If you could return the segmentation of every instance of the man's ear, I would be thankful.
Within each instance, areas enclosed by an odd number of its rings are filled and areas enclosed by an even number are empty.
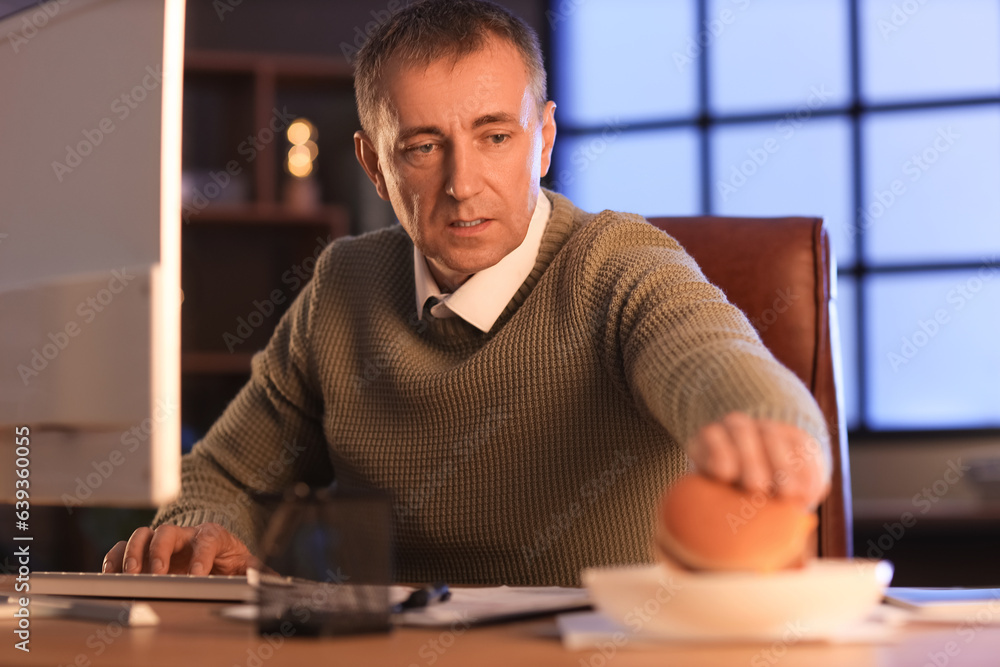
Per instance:
[[[374,144],[363,130],[354,132],[355,153],[358,161],[371,181],[375,185],[378,195],[384,200],[389,201],[389,197],[384,176]]]
[[[551,163],[551,157],[554,145],[556,134],[556,123],[554,118],[554,114],[556,106],[555,102],[549,100],[546,104],[543,114],[542,121],[542,131],[543,145],[541,155],[541,166],[540,175],[543,177],[547,174]]]

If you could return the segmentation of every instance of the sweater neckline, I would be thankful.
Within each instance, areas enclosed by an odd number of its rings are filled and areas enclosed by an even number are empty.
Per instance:
[[[542,238],[534,265],[527,277],[508,303],[499,317],[488,332],[482,332],[458,317],[439,319],[435,318],[425,311],[424,317],[428,324],[428,331],[438,337],[481,340],[487,340],[497,333],[509,320],[525,301],[573,232],[576,208],[567,197],[542,187],[542,194],[548,197],[552,205],[551,215]]]

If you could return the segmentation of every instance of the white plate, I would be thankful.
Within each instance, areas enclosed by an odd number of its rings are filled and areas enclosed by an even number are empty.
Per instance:
[[[878,605],[892,577],[893,566],[885,561],[832,559],[819,559],[801,569],[762,574],[726,572],[696,573],[672,568],[666,564],[583,570],[582,579],[596,607],[609,618],[635,633],[682,639],[751,639],[820,639],[830,637],[846,627],[864,620]]]

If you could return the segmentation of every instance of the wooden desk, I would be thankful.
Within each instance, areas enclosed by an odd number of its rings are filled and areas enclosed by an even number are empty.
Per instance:
[[[316,665],[448,667],[531,666],[613,667],[678,665],[682,667],[746,665],[753,667],[780,665],[784,667],[916,667],[937,662],[938,666],[1000,666],[1000,626],[985,627],[971,634],[958,635],[957,626],[911,625],[896,645],[862,646],[791,645],[787,647],[766,645],[665,647],[657,649],[617,650],[614,656],[595,651],[572,652],[564,650],[557,637],[553,618],[489,627],[449,630],[398,629],[390,634],[331,639],[287,639],[275,647],[256,635],[252,625],[223,619],[216,614],[225,603],[151,602],[162,621],[157,628],[122,629],[114,624],[35,618],[31,626],[31,653],[24,653],[13,648],[14,638],[9,629],[3,632],[4,644],[0,649],[0,665],[62,665],[130,667],[191,667],[197,665],[257,667],[310,667]]]

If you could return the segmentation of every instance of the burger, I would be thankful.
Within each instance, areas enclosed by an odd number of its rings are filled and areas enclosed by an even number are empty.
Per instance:
[[[666,493],[659,504],[655,540],[656,555],[695,570],[709,570],[767,572],[788,568],[801,563],[808,541],[816,526],[816,515],[799,502],[758,492],[752,493],[699,474],[690,474],[678,480]]]

